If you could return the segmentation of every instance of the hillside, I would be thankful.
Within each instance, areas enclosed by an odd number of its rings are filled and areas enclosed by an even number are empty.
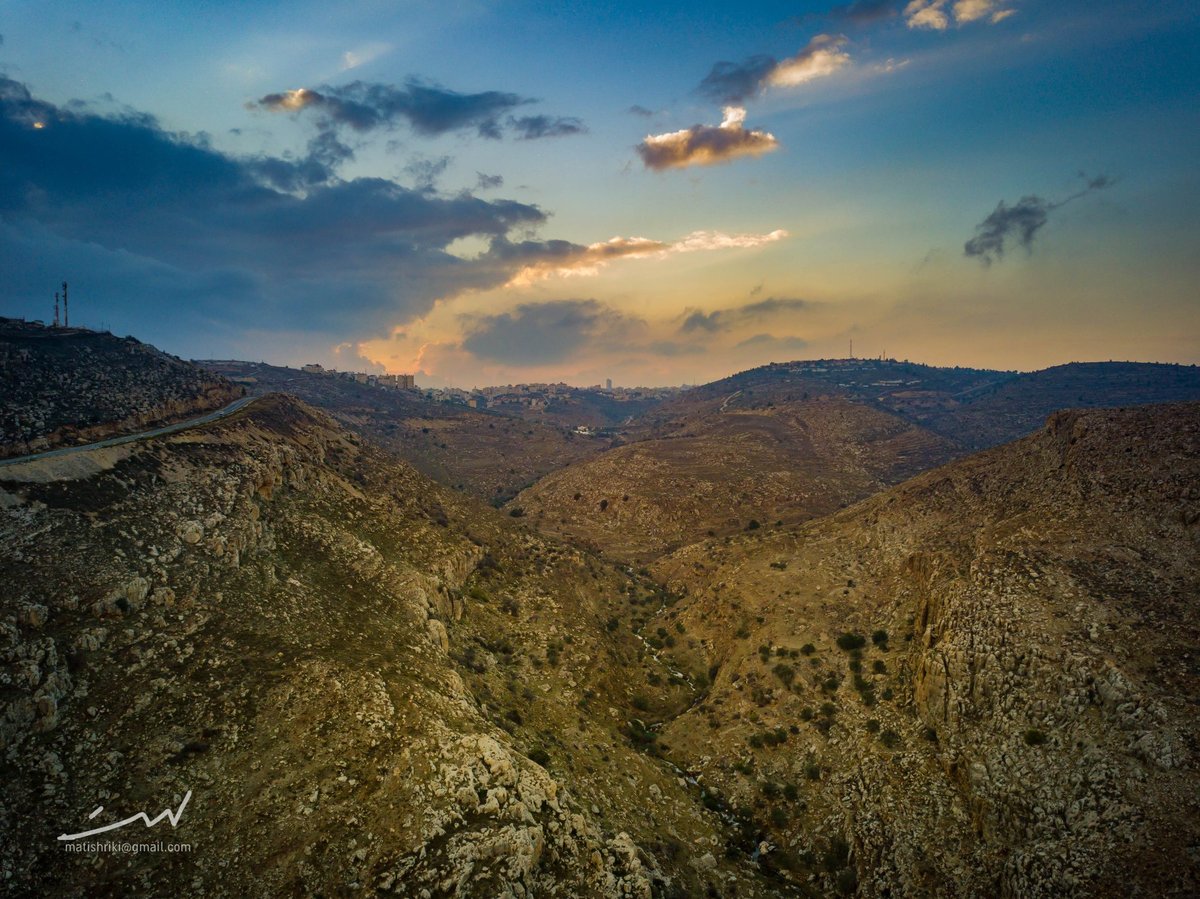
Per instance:
[[[520,494],[509,505],[510,511],[522,513],[543,532],[599,549],[612,557],[640,564],[687,543],[757,527],[787,525],[829,513],[925,469],[953,458],[958,452],[951,442],[887,413],[834,395],[815,399],[721,406],[677,423],[668,436],[631,443],[550,474]]]
[[[1189,402],[1200,399],[1200,366],[1108,362],[1104,363],[1074,363],[1018,375],[976,393],[967,401],[952,407],[903,410],[911,419],[958,442],[966,449],[983,449],[1015,439],[1037,429],[1051,413],[1066,408],[1099,408],[1151,403]],[[893,399],[884,399],[884,403],[893,408]]]
[[[634,618],[662,604],[656,585],[522,531],[505,516],[424,478],[293,399],[273,394],[217,423],[162,438],[10,467],[0,472],[1,694],[0,869],[9,893],[42,896],[348,894],[522,896],[787,895],[739,846],[735,822],[704,806],[700,789],[641,746],[651,737],[640,718],[679,713],[695,699],[694,687],[653,658],[633,632]],[[178,827],[149,835],[191,844],[187,854],[66,854],[55,838],[144,810],[177,809],[188,791],[193,795]],[[121,832],[122,839],[148,839],[140,824]]]
[[[767,365],[696,388],[664,402],[620,430],[624,444],[556,471],[525,490],[509,503],[510,510],[527,516],[543,532],[639,564],[707,536],[724,536],[751,527],[788,525],[830,513],[934,466],[1031,433],[1054,411],[1068,407],[1200,400],[1200,367],[1123,363],[1074,364],[1027,374],[942,368],[880,360],[822,360]]]
[[[368,438],[414,465],[419,471],[443,484],[464,490],[498,506],[547,473],[577,461],[590,458],[610,444],[604,440],[576,435],[571,427],[539,421],[527,421],[511,415],[472,409],[463,405],[430,402],[417,392],[376,388],[343,379],[265,364],[229,361],[204,363],[215,370],[244,384],[253,393],[286,392],[324,410],[349,429]]]
[[[78,328],[50,328],[36,323],[0,318],[0,394],[5,398],[0,408],[0,458],[18,456],[59,446],[81,444],[191,418],[222,407],[242,395],[242,390],[224,378],[132,339]]]
[[[649,625],[672,639],[663,654],[684,671],[709,672],[714,682],[705,700],[661,728],[672,759],[719,793],[718,801],[752,814],[774,849],[765,864],[802,872],[819,863],[841,890],[861,895],[1054,896],[1191,896],[1200,891],[1200,756],[1200,679],[1195,658],[1200,632],[1200,404],[1059,413],[1035,435],[932,471],[804,528],[746,535],[690,546],[656,564],[654,573],[685,598]]]

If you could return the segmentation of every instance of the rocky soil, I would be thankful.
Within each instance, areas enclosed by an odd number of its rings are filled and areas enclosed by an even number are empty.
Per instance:
[[[226,379],[134,340],[82,329],[56,329],[10,319],[0,319],[0,394],[5,398],[0,408],[0,458],[24,455],[59,446],[87,443],[195,417],[225,406],[244,392]]]
[[[785,526],[832,512],[916,473],[951,459],[959,452],[950,441],[862,403],[833,395],[808,399],[754,404],[729,402],[683,422],[666,436],[632,443],[548,475],[509,503],[508,510],[522,514],[543,532],[588,546],[615,558],[639,564],[710,535],[724,535],[755,528]]]
[[[573,427],[549,421],[526,421],[506,414],[426,401],[421,395],[410,391],[374,388],[339,378],[262,364],[239,362],[205,363],[226,376],[244,381],[251,393],[287,392],[331,414],[339,423],[414,465],[420,472],[445,485],[459,489],[499,506],[548,473],[578,461],[589,459],[609,446],[611,441],[574,434]]]
[[[767,862],[825,892],[877,896],[1191,896],[1200,892],[1200,665],[1200,615],[1200,404],[1057,414],[1034,436],[933,471],[800,529],[708,541],[664,558],[654,572],[687,597],[651,622],[676,637],[671,664],[711,673],[714,685],[704,699],[661,731],[673,759],[770,834]]]
[[[704,804],[702,789],[645,747],[651,721],[680,713],[696,698],[696,686],[656,658],[633,630],[666,601],[654,583],[519,529],[508,517],[431,482],[293,400],[274,395],[209,426],[74,457],[10,466],[0,480],[0,769],[0,881],[9,895],[209,895],[593,896],[784,895],[790,892],[739,849],[736,822]],[[190,854],[66,853],[56,836],[179,805],[188,790],[193,795],[177,828],[127,826],[118,837],[188,842]]]

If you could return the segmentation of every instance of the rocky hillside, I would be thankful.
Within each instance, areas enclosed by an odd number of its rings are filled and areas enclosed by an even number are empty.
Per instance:
[[[672,759],[709,786],[714,802],[752,816],[763,837],[763,865],[823,891],[866,896],[1192,896],[1200,893],[1200,673],[1200,611],[1200,404],[1057,413],[1038,434],[927,473],[807,527],[714,540],[686,548],[655,565],[655,573],[684,598],[653,621],[664,658],[684,672],[708,672],[713,684],[705,699],[660,729]]]
[[[82,329],[53,328],[11,319],[0,319],[0,394],[5,398],[0,408],[0,457],[19,456],[59,446],[85,443],[194,417],[221,408],[243,394],[241,390],[228,380],[133,339]]]
[[[510,512],[524,515],[543,532],[598,549],[612,557],[640,564],[690,542],[750,529],[789,525],[834,511],[912,475],[955,457],[959,452],[952,442],[890,414],[835,395],[806,399],[727,403],[680,422],[668,435],[625,445],[548,475],[509,503]]]
[[[695,783],[647,748],[657,743],[648,721],[679,715],[696,699],[698,684],[657,659],[634,630],[671,600],[654,583],[522,530],[511,518],[429,480],[294,400],[273,394],[215,423],[159,438],[0,469],[0,832],[0,876],[7,894],[49,896],[189,895],[597,896],[787,896],[795,891],[759,865],[736,820]],[[192,793],[177,827],[129,825],[102,838],[187,844],[190,853],[67,853],[56,837],[179,806]]]
[[[581,460],[588,459],[609,446],[609,441],[576,435],[570,427],[539,421],[527,421],[500,413],[471,409],[466,406],[429,402],[416,392],[376,388],[335,377],[258,363],[236,362],[209,362],[205,365],[244,384],[252,393],[287,392],[333,415],[340,423],[414,465],[421,472],[443,484],[460,489],[499,506],[549,472]]]

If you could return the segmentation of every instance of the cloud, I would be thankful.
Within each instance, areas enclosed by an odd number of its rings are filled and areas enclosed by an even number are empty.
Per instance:
[[[502,119],[517,108],[537,101],[511,93],[494,91],[462,93],[410,77],[402,86],[359,81],[336,87],[304,88],[269,94],[250,104],[248,108],[274,112],[312,112],[319,116],[317,125],[325,129],[345,127],[361,132],[394,127],[403,122],[422,136],[435,137],[454,132],[472,131],[484,138],[499,139],[503,132]],[[508,115],[507,124],[521,140],[581,133],[587,130],[579,118],[539,116],[516,117]]]
[[[574,117],[557,117],[542,115],[519,117],[509,117],[508,125],[515,131],[519,139],[526,140],[550,137],[566,136],[586,133],[587,129],[580,118]]]
[[[647,118],[651,117],[655,114],[652,110],[640,105],[636,104],[629,107],[626,111],[630,114]]]
[[[773,56],[757,55],[738,63],[724,61],[716,62],[698,87],[698,92],[714,101],[724,103],[739,103],[758,93],[768,77],[779,63]]]
[[[758,247],[781,240],[787,236],[787,232],[780,229],[764,234],[728,234],[712,231],[695,231],[674,242],[665,242],[642,237],[614,237],[607,241],[583,245],[560,240],[509,242],[501,239],[493,240],[489,253],[507,264],[519,263],[520,267],[509,282],[511,286],[525,285],[554,276],[594,275],[611,262],[624,258],[664,258],[672,254],[729,249],[745,249]]]
[[[829,18],[834,21],[844,22],[857,26],[864,26],[893,17],[897,14],[898,0],[857,0],[848,4],[833,7],[829,13]]]
[[[623,349],[629,340],[645,328],[645,321],[616,310],[594,299],[567,299],[534,304],[521,304],[512,311],[494,315],[472,315],[463,317],[464,335],[462,347],[477,357],[502,362],[526,365],[536,365],[562,361],[583,349]]]
[[[462,237],[504,243],[513,231],[523,234],[547,221],[543,209],[508,199],[485,200],[467,193],[447,196],[378,178],[305,178],[302,167],[320,165],[315,156],[343,153],[337,146],[324,146],[304,160],[226,155],[194,138],[165,131],[152,117],[140,114],[99,115],[80,104],[54,105],[36,98],[19,82],[0,76],[0,262],[10,303],[31,302],[65,277],[78,286],[80,302],[129,328],[156,334],[170,326],[178,343],[201,335],[246,333],[328,335],[327,346],[364,333],[375,333],[430,308],[436,298],[503,285],[523,263],[485,254],[477,260],[461,260],[446,249]]]
[[[403,171],[413,178],[415,187],[422,192],[429,192],[435,189],[437,181],[452,162],[452,158],[447,155],[434,158],[419,156],[413,158],[405,165]]]
[[[777,336],[764,333],[759,333],[738,343],[736,347],[740,349],[751,348],[764,349],[771,352],[784,351],[790,352],[804,350],[809,346],[809,341],[796,336]]]
[[[986,265],[1003,258],[1010,243],[1015,242],[1030,252],[1036,235],[1047,222],[1051,212],[1094,191],[1109,188],[1116,180],[1104,174],[1090,178],[1080,173],[1086,184],[1082,189],[1060,201],[1050,202],[1036,195],[1026,195],[1011,206],[1002,201],[997,206],[976,228],[976,235],[964,244],[964,256],[978,258]]]
[[[393,48],[389,44],[374,42],[343,53],[341,71],[348,71],[369,63],[389,52]]]
[[[477,172],[477,190],[483,190],[496,189],[502,187],[504,183],[504,178],[500,175],[489,175],[481,172]]]
[[[1015,14],[1015,10],[1008,8],[1004,0],[956,0],[952,3],[948,0],[912,0],[905,6],[903,14],[907,25],[910,29],[925,29],[943,31],[950,27],[951,21],[960,26],[977,21],[985,20],[995,24]]]
[[[686,310],[679,331],[683,333],[705,332],[710,333],[724,332],[747,323],[790,312],[805,310],[811,307],[811,302],[801,299],[772,297],[767,299],[737,307],[716,310],[706,313],[699,310]]]
[[[812,38],[807,46],[794,56],[780,61],[768,75],[766,80],[769,85],[779,87],[793,87],[823,77],[829,76],[850,62],[850,56],[841,49],[848,42],[844,36],[833,36],[821,34]]]
[[[696,125],[684,130],[656,135],[649,135],[635,148],[647,169],[657,170],[723,163],[744,156],[759,156],[777,149],[779,145],[777,139],[767,131],[744,128],[745,109],[731,106],[724,109],[725,118],[719,126]]]
[[[850,56],[842,49],[848,41],[845,36],[815,35],[795,56],[781,60],[765,55],[753,56],[740,63],[723,61],[715,64],[696,90],[701,94],[720,103],[739,103],[769,87],[793,87],[832,74],[850,62]]]

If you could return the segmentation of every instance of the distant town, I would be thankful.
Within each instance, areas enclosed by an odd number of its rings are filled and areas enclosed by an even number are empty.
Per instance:
[[[569,400],[582,392],[601,393],[617,402],[658,401],[675,395],[688,387],[614,387],[611,379],[607,379],[604,385],[597,384],[587,387],[577,387],[563,383],[527,383],[466,389],[452,387],[436,388],[420,388],[415,382],[415,374],[379,374],[329,369],[315,362],[301,366],[303,372],[348,380],[371,387],[417,391],[427,399],[435,402],[458,403],[477,409],[526,409],[535,411],[546,408],[556,401]]]

